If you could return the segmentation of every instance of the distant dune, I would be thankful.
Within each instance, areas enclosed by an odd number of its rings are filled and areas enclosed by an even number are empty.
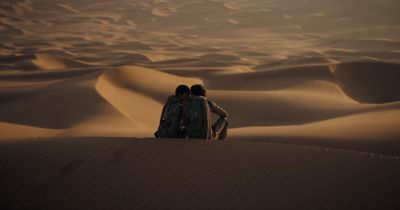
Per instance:
[[[289,208],[334,209],[358,207],[374,209],[398,209],[400,205],[392,193],[399,187],[398,157],[400,153],[400,39],[399,14],[400,0],[283,0],[275,1],[253,0],[84,0],[1,0],[0,6],[0,167],[1,209],[61,209],[75,209],[87,202],[83,209],[178,208]],[[157,142],[151,139],[157,126],[163,104],[178,84],[192,84],[202,83],[208,90],[208,97],[228,111],[230,120],[229,142],[199,142],[177,141]]]

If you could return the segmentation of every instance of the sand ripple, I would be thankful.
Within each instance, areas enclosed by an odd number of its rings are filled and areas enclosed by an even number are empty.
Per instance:
[[[400,33],[399,16],[400,0],[121,0],[0,0],[0,209],[331,209],[399,209],[400,105]],[[162,107],[167,97],[173,93],[176,86],[183,83],[189,85],[200,83],[206,86],[209,98],[229,111],[229,140],[225,142],[215,141],[153,140],[153,134],[158,125]]]

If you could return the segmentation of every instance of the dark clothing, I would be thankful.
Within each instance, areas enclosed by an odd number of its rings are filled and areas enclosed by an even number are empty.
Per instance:
[[[155,134],[156,137],[161,138],[185,138],[186,136],[185,132],[181,129],[183,129],[182,120],[181,121],[182,115],[182,105],[183,101],[180,97],[173,95],[169,97],[168,97],[167,101],[163,108],[160,120],[159,127]]]
[[[166,103],[163,108],[158,129],[154,135],[158,138],[178,138],[211,139],[225,140],[227,137],[227,131],[228,123],[227,119],[228,115],[227,112],[215,103],[211,101],[207,98],[202,96],[191,96],[188,100],[184,100],[174,95],[168,98]],[[211,113],[215,113],[219,117],[213,125],[211,125]]]
[[[189,100],[204,100],[206,103],[206,111],[205,115],[206,115],[205,119],[207,122],[207,127],[203,129],[207,129],[206,133],[208,133],[206,139],[214,139],[225,140],[227,137],[227,131],[228,123],[227,119],[228,115],[226,111],[214,102],[205,97],[201,96],[191,96]],[[219,118],[212,126],[211,123],[211,113],[214,113],[219,116]]]

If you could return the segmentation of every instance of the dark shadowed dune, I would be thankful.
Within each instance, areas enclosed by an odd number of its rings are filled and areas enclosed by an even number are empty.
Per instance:
[[[8,141],[0,143],[0,167],[7,172],[1,174],[2,186],[0,190],[2,207],[10,209],[189,209],[323,209],[395,209],[400,205],[396,195],[399,184],[400,166],[398,157],[325,148],[297,146],[245,141],[219,142],[197,141],[184,142],[175,140],[168,141],[138,140],[126,138],[100,138],[66,139],[54,139],[22,140],[12,142]]]
[[[352,63],[347,63],[339,64],[334,67],[335,70],[334,74],[340,85],[347,94],[358,101],[365,103],[383,103],[399,101],[400,99],[400,64],[396,63],[370,62],[356,62]]]
[[[0,209],[265,209],[400,209],[399,193],[400,155],[400,38],[399,15],[400,1],[394,0],[106,0],[0,0]],[[163,104],[179,84],[204,84],[207,90],[208,97],[229,112],[228,142],[215,141],[157,140],[151,139],[158,124]]]

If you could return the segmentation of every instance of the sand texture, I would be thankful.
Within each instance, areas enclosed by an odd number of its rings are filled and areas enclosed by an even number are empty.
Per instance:
[[[358,207],[400,208],[392,192],[398,187],[400,146],[400,15],[400,0],[234,0],[1,0],[0,6],[0,159],[2,203],[8,208],[47,209],[131,209],[135,207],[148,208],[285,208],[334,209]],[[157,142],[152,138],[159,121],[162,106],[178,84],[202,84],[207,88],[209,97],[229,113],[230,128],[228,142],[187,142],[177,141]]]
[[[174,140],[159,141],[146,139],[116,138],[59,138],[0,142],[0,160],[2,187],[0,191],[4,209],[163,209],[353,209],[397,209],[400,204],[398,196],[400,169],[400,159],[396,156],[390,156],[318,147],[286,145],[247,141],[210,142],[204,141],[185,142]]]

